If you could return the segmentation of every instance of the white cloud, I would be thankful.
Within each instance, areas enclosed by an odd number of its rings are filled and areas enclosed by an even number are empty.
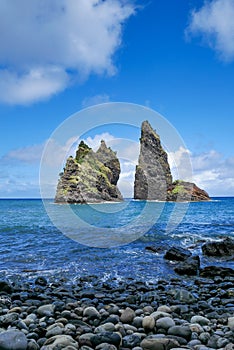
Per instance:
[[[5,162],[10,161],[18,161],[27,163],[31,164],[32,163],[39,162],[41,158],[44,146],[44,144],[36,144],[38,145],[34,145],[21,148],[9,151],[3,158],[4,163]]]
[[[224,158],[223,155],[214,150],[210,150],[210,151],[199,154],[195,154],[191,153],[188,149],[181,148],[174,153],[169,153],[169,157],[168,157],[174,178],[175,179],[180,178],[191,181],[195,183],[201,188],[205,190],[212,196],[230,196],[234,195],[234,157]],[[192,178],[188,179],[184,177],[178,177],[177,171],[177,167],[184,168],[184,158],[186,154],[189,155],[190,160],[192,165]]]
[[[99,104],[104,103],[110,102],[110,97],[106,94],[99,94],[94,96],[85,98],[82,102],[82,107],[84,108],[95,105]]]
[[[206,1],[203,7],[198,10],[194,10],[191,15],[190,24],[187,30],[187,35],[201,35],[205,43],[209,45],[213,49],[218,52],[219,55],[222,60],[229,61],[234,59],[234,20],[233,22],[234,14],[234,0],[213,0],[208,2]]]
[[[63,90],[71,83],[87,79],[90,74],[103,74],[112,75],[116,73],[114,55],[121,45],[123,26],[124,22],[135,12],[134,2],[129,0],[59,0],[36,0],[32,1],[26,0],[1,0],[0,5],[1,40],[0,57],[0,82],[0,101],[8,103],[26,104],[47,98]]]

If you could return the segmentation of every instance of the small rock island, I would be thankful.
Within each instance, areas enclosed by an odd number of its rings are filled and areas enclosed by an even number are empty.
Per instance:
[[[67,160],[65,167],[59,178],[55,199],[55,203],[97,203],[105,201],[115,202],[122,201],[123,198],[117,186],[120,173],[120,162],[115,152],[102,140],[99,149],[95,152],[83,141],[81,141],[74,157],[70,156]],[[208,194],[193,183],[180,180],[173,181],[166,151],[162,147],[159,135],[153,129],[148,121],[144,121],[141,127],[140,150],[138,165],[136,166],[134,188],[134,199],[143,200],[170,201],[207,201],[211,199]]]
[[[181,180],[177,180],[173,182],[167,155],[161,144],[160,137],[153,129],[148,121],[144,121],[141,126],[140,153],[138,163],[136,167],[134,187],[134,199],[145,200],[172,201],[206,201],[210,200],[209,195],[203,190],[198,187],[193,183],[188,182]]]
[[[70,156],[67,160],[64,170],[60,175],[60,178],[58,182],[55,199],[55,203],[96,203],[104,201],[122,201],[123,199],[117,185],[120,173],[120,163],[116,155],[116,153],[106,146],[105,141],[101,141],[99,149],[95,152],[87,145],[82,141],[81,141],[74,157]]]

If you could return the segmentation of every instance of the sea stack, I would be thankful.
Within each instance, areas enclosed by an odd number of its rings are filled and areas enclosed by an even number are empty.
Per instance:
[[[136,168],[134,187],[134,199],[146,200],[150,200],[167,201],[167,190],[172,184],[172,177],[168,160],[167,154],[161,145],[160,137],[152,128],[148,121],[144,121],[141,126],[140,153],[137,167]]]
[[[123,198],[117,186],[117,182],[119,178],[120,170],[120,164],[115,152],[106,146],[105,142],[101,140],[101,145],[96,153],[87,145],[82,141],[81,141],[77,150],[75,157],[70,156],[67,160],[64,170],[60,175],[60,178],[58,182],[55,200],[56,203],[96,203],[104,201],[121,201]]]
[[[141,129],[140,148],[140,152],[138,164],[136,168],[134,187],[134,199],[145,200],[172,201],[182,202],[183,201],[209,201],[210,198],[207,192],[199,188],[196,184],[181,180],[177,180],[173,182],[167,155],[161,144],[160,137],[152,128],[148,121],[143,121]]]

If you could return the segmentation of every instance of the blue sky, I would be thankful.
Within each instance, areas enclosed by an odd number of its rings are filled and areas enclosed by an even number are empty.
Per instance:
[[[180,160],[184,152],[190,153],[195,182],[209,192],[212,196],[234,195],[234,157],[233,144],[234,116],[234,0],[182,0],[178,2],[171,0],[146,1],[116,0],[99,1],[95,0],[18,0],[2,0],[0,4],[1,41],[0,56],[0,103],[1,125],[0,174],[0,197],[39,197],[39,166],[43,147],[55,129],[70,116],[83,108],[103,102],[121,102],[134,103],[149,107],[163,115],[177,129],[187,148],[177,151],[176,156]],[[116,137],[114,130],[109,130],[107,138],[111,140]]]

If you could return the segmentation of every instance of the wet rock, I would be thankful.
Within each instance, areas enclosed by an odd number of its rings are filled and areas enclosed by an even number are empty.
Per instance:
[[[128,335],[123,338],[122,343],[123,347],[126,347],[131,349],[135,347],[140,345],[141,341],[141,337],[140,339],[139,335],[135,334],[130,334],[132,335]]]
[[[192,254],[191,252],[181,247],[171,247],[171,248],[167,250],[164,256],[164,259],[175,261],[183,261],[190,257]]]
[[[47,281],[45,277],[41,276],[38,276],[35,281],[35,285],[44,286],[48,285],[47,284]]]
[[[3,350],[26,350],[27,348],[27,339],[24,333],[20,331],[14,330],[8,330],[1,333],[0,334],[0,349]]]
[[[194,256],[187,258],[185,261],[181,262],[175,267],[174,271],[179,274],[182,275],[186,275],[190,276],[197,275],[199,271],[200,265],[200,260],[199,256]]]
[[[207,266],[200,270],[200,275],[201,277],[210,278],[214,278],[220,276],[221,278],[230,277],[234,277],[234,269],[226,267],[214,266]]]
[[[204,255],[213,257],[217,257],[222,258],[226,256],[226,257],[233,256],[234,254],[234,239],[228,237],[224,239],[219,241],[209,242],[205,243],[202,247],[202,251]]]

